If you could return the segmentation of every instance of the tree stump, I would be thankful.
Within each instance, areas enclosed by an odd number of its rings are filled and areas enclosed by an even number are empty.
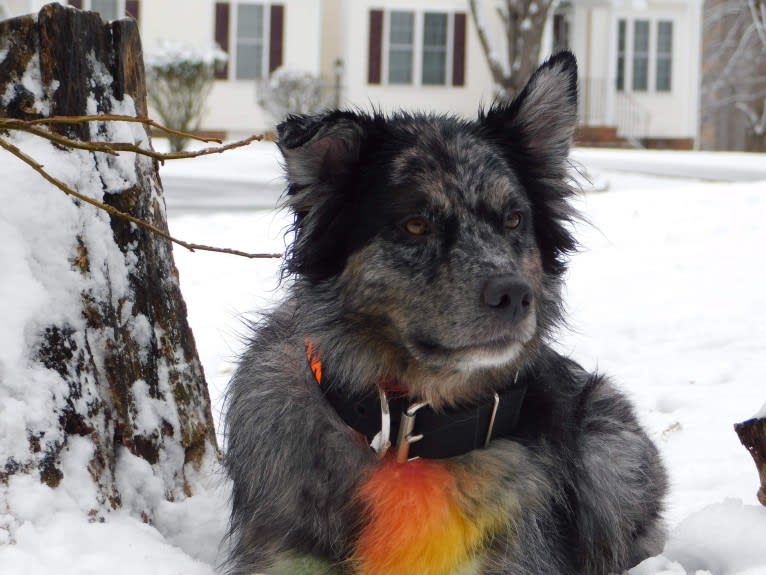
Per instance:
[[[735,424],[734,428],[739,437],[742,444],[747,448],[754,460],[759,472],[760,480],[761,485],[757,493],[758,499],[762,505],[766,506],[766,418],[754,418],[738,424]]]
[[[175,500],[192,494],[193,474],[219,457],[207,388],[186,314],[170,242],[143,229],[67,196],[21,164],[25,177],[8,176],[14,189],[3,183],[0,222],[23,247],[20,264],[29,274],[17,276],[40,291],[35,302],[39,309],[13,315],[19,328],[6,334],[7,341],[25,340],[19,353],[0,355],[0,494],[19,474],[33,475],[52,488],[61,486],[80,464],[87,467],[95,495],[86,511],[96,518],[121,505],[151,521],[153,505],[131,481],[141,476],[161,485],[166,500]],[[0,116],[29,119],[58,115],[113,114],[147,116],[142,50],[136,21],[103,22],[97,14],[50,3],[37,14],[0,22]],[[167,231],[164,200],[156,161],[132,154],[111,155],[63,148],[15,131],[0,136],[22,149],[44,155],[45,169],[65,171],[61,179],[77,190]],[[51,126],[51,130],[82,141],[126,141],[150,147],[149,131],[141,124],[93,122]],[[0,149],[4,166],[17,159]],[[0,339],[12,327],[0,324]]]

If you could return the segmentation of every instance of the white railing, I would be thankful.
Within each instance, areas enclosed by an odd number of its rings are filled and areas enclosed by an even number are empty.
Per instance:
[[[613,126],[617,128],[618,136],[624,138],[634,146],[641,147],[640,138],[647,137],[650,119],[650,113],[629,93],[616,91],[614,78],[597,78],[587,77],[580,80],[580,102],[579,111],[580,123],[585,126]]]

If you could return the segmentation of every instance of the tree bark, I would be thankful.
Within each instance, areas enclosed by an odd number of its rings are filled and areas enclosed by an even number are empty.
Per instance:
[[[66,197],[66,201],[79,205],[78,231],[71,236],[69,266],[79,281],[78,311],[71,320],[54,321],[36,330],[25,361],[58,379],[49,394],[50,413],[27,427],[26,453],[0,451],[0,488],[18,474],[35,474],[52,489],[66,479],[62,460],[75,442],[87,441],[91,455],[87,465],[95,487],[99,506],[88,511],[94,516],[124,505],[122,487],[131,476],[120,477],[122,466],[137,462],[161,481],[167,501],[192,495],[190,476],[218,457],[208,392],[180,289],[170,242],[150,232]],[[0,85],[0,116],[31,119],[49,116],[119,113],[147,116],[147,109],[141,44],[135,20],[103,22],[98,15],[50,3],[35,16],[19,17],[0,23]],[[101,153],[53,150],[85,164],[87,174],[72,186],[95,181],[99,200],[167,231],[165,208],[156,160],[124,153],[119,159]],[[100,122],[87,124],[60,124],[50,128],[69,137],[86,141],[109,139],[114,126]],[[132,133],[135,143],[151,144],[147,129],[140,124],[121,125],[120,140]],[[33,382],[5,380],[0,368],[0,387],[29,386],[31,397]],[[151,520],[152,509],[130,501],[131,510]],[[40,180],[46,198],[62,193]],[[94,237],[94,224],[101,221],[107,237]],[[54,215],[45,225],[63,225]],[[30,246],[30,250],[46,250],[46,246]]]
[[[491,72],[497,96],[504,99],[511,100],[519,94],[532,74],[540,64],[540,54],[544,29],[553,0],[504,0],[496,3],[495,12],[502,26],[502,42],[505,48],[503,61],[500,48],[493,44],[492,32],[480,13],[482,9],[481,3],[476,0],[469,0],[469,6],[485,58]]]
[[[747,449],[753,458],[759,473],[760,479],[760,487],[757,493],[758,499],[762,505],[766,506],[766,418],[755,418],[735,425],[735,430],[739,437],[741,442]]]

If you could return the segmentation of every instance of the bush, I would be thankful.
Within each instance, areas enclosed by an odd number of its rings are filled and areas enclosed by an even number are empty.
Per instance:
[[[321,79],[307,72],[296,70],[291,70],[283,67],[276,70],[267,81],[261,85],[261,92],[262,96],[259,103],[277,122],[289,114],[311,114],[329,106],[330,102]]]
[[[198,129],[205,111],[205,104],[213,86],[216,69],[224,64],[228,58],[227,54],[216,47],[205,50],[177,43],[164,42],[148,54],[145,60],[147,79],[147,94],[149,102],[159,116],[164,125],[170,128],[186,132],[193,132]],[[169,136],[171,151],[180,151],[184,149],[188,139],[180,136]]]

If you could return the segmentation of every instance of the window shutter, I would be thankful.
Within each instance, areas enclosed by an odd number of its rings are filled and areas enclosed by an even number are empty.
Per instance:
[[[125,10],[127,16],[131,17],[137,21],[139,21],[140,15],[140,11],[139,0],[126,0],[125,5]]]
[[[283,5],[273,4],[270,9],[270,24],[269,47],[269,73],[273,72],[277,69],[282,66],[283,60],[283,43],[284,15],[285,11]]]
[[[229,37],[230,15],[230,4],[227,2],[217,2],[215,5],[215,30],[214,28],[215,41],[223,52],[229,53]],[[228,62],[217,68],[214,76],[219,79],[228,79]]]
[[[75,8],[80,9],[82,9],[82,0],[69,0],[68,5]]]
[[[383,10],[370,10],[369,15],[369,39],[368,62],[368,84],[380,84],[382,72],[382,52],[383,30]]]
[[[459,12],[454,14],[453,45],[453,59],[452,82],[453,86],[465,86],[465,65],[466,43],[466,13]]]

